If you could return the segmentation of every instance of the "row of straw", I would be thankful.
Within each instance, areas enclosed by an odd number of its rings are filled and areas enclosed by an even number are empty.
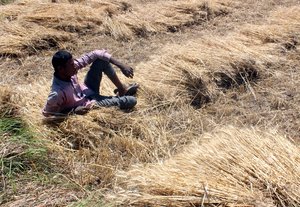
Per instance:
[[[126,172],[120,172],[117,177],[116,197],[110,197],[125,205],[137,205],[174,206],[207,205],[212,204],[226,206],[230,204],[250,206],[298,206],[300,203],[300,178],[299,157],[300,149],[284,137],[273,131],[265,132],[255,129],[239,129],[232,127],[228,127],[216,130],[214,133],[208,133],[198,137],[198,140],[185,147],[184,151],[166,161],[144,166],[136,165]]]
[[[201,100],[208,101],[217,96],[223,85],[216,85],[225,77],[233,88],[239,81],[235,77],[250,68],[249,76],[245,75],[243,82],[251,86],[251,70],[260,72],[265,68],[264,64],[269,62],[274,63],[280,59],[278,55],[279,46],[299,31],[298,19],[299,7],[281,9],[270,18],[271,25],[264,25],[260,26],[248,25],[225,37],[204,37],[193,40],[184,45],[168,45],[159,52],[164,55],[151,57],[151,61],[140,64],[137,68],[137,81],[143,84],[138,95],[139,104],[136,111],[128,114],[111,109],[96,110],[84,116],[74,116],[53,125],[49,125],[42,123],[41,109],[45,102],[50,85],[49,81],[40,79],[31,85],[21,85],[10,90],[18,91],[10,97],[8,102],[17,107],[25,120],[43,136],[54,140],[53,150],[62,151],[58,157],[64,164],[73,179],[81,185],[90,184],[97,179],[101,186],[112,187],[116,169],[125,169],[135,163],[153,162],[171,156],[194,139],[198,139],[200,134],[212,127],[213,123],[186,103],[191,103],[199,95],[199,105],[203,106]],[[172,204],[180,201],[185,204],[190,201],[207,203],[211,202],[224,203],[228,202],[237,203],[256,203],[262,200],[271,205],[287,202],[290,204],[297,203],[298,195],[284,189],[285,184],[291,189],[295,188],[288,185],[288,181],[297,177],[290,173],[288,179],[282,181],[278,178],[282,175],[276,168],[271,172],[273,165],[262,162],[268,155],[270,149],[266,147],[266,154],[258,154],[259,158],[250,157],[254,149],[259,153],[257,145],[247,150],[248,140],[238,144],[243,139],[242,134],[246,136],[256,131],[236,131],[229,129],[230,138],[226,138],[223,145],[223,138],[213,146],[215,150],[201,160],[201,180],[193,174],[199,175],[197,161],[183,165],[187,170],[173,176],[170,172],[165,178],[170,175],[170,181],[157,179],[158,185],[142,187],[151,184],[151,179],[146,183],[140,184],[143,179],[143,168],[141,168],[137,178],[132,170],[128,175],[128,187],[124,192],[124,202],[130,204],[143,203],[141,198],[152,204],[156,199],[159,205],[165,205],[161,200],[166,200]],[[190,151],[196,154],[194,160],[198,160],[205,151],[197,141],[196,149],[191,147]],[[236,158],[229,157],[233,146],[240,146],[245,152],[241,158],[237,150],[232,152]],[[274,180],[263,174],[263,170],[269,170]],[[295,147],[282,141],[284,146],[297,151]],[[251,175],[251,170],[246,172],[247,168],[254,170],[259,179]],[[281,20],[280,13],[295,15],[286,15],[286,20]],[[281,30],[271,29],[282,22]],[[211,175],[211,182],[207,186],[204,181]],[[195,183],[193,191],[183,189],[189,189],[191,182]],[[208,161],[220,151],[214,162]],[[285,156],[282,160],[276,155],[280,163],[287,161]],[[274,137],[267,135],[269,142],[273,141]],[[256,161],[253,166],[249,164],[252,158]],[[178,187],[173,183],[180,177]],[[266,135],[256,135],[256,140]],[[247,29],[251,27],[254,32],[249,33]],[[158,172],[163,174],[165,170],[164,165],[162,170]],[[190,169],[195,173],[188,176]],[[190,156],[186,153],[180,159]],[[212,142],[204,146],[208,149]],[[276,148],[279,153],[284,148]],[[240,140],[231,143],[230,139]],[[277,41],[265,41],[273,38]],[[260,147],[265,148],[266,141]],[[241,177],[248,174],[249,178]],[[241,161],[247,161],[243,166]],[[180,169],[181,164],[174,169]],[[261,163],[264,168],[258,168]],[[137,198],[130,194],[137,194]],[[113,87],[106,90],[112,91]],[[137,185],[132,184],[137,180]],[[174,184],[168,187],[168,183]],[[220,150],[224,148],[223,154]]]
[[[221,41],[220,38],[201,38],[191,41],[184,46],[168,45],[160,52],[166,54],[161,57],[153,56],[149,62],[140,64],[137,68],[137,81],[143,84],[139,93],[137,111],[132,113],[127,116],[112,109],[97,111],[88,114],[83,117],[77,116],[71,117],[54,126],[43,125],[42,120],[41,110],[46,101],[50,85],[50,81],[40,80],[30,85],[21,85],[14,89],[18,92],[14,96],[13,103],[18,105],[25,120],[34,127],[44,136],[49,136],[60,145],[76,149],[87,148],[93,149],[97,155],[99,153],[108,158],[106,161],[99,156],[93,162],[102,163],[97,169],[100,173],[106,164],[112,165],[109,157],[113,154],[116,146],[122,146],[113,162],[118,162],[126,157],[125,162],[121,166],[129,166],[133,160],[154,161],[160,158],[170,156],[184,145],[213,125],[212,120],[207,120],[201,114],[194,111],[188,106],[198,95],[200,99],[199,104],[203,104],[201,97],[208,97],[208,102],[215,97],[219,91],[215,81],[217,72],[221,72],[232,79],[235,85],[234,76],[246,68],[233,67],[231,66],[244,61],[250,64],[254,64],[253,70],[261,70],[264,62],[277,61],[278,56],[268,54],[275,50],[278,44],[259,44],[249,47],[234,38],[240,37],[237,32]],[[286,26],[276,35],[284,37],[298,28]],[[287,13],[296,11],[298,7],[278,11]],[[92,179],[83,180],[82,184],[94,179],[92,175]],[[274,24],[280,20],[276,18],[276,13],[274,17]],[[259,39],[254,37],[251,45]],[[76,157],[69,157],[72,163]],[[270,31],[266,25],[264,31]],[[110,179],[103,179],[106,184]],[[98,152],[99,148],[106,151]],[[290,20],[296,26],[296,21]],[[252,84],[245,79],[245,83]],[[113,91],[113,87],[106,90]],[[138,154],[136,149],[143,153]],[[127,136],[126,142],[122,141]],[[239,31],[245,31],[244,27]],[[114,143],[124,143],[119,145]]]
[[[287,61],[282,54],[297,44],[297,35],[300,30],[299,19],[299,7],[294,7],[282,8],[272,13],[267,20],[268,24],[259,25],[249,24],[238,28],[233,32],[224,37],[206,35],[200,38],[188,41],[184,45],[170,44],[161,49],[161,53],[151,57],[152,60],[138,65],[137,70],[138,76],[143,80],[146,90],[145,92],[152,95],[149,99],[150,104],[153,101],[170,102],[175,103],[182,100],[195,106],[200,107],[209,102],[213,101],[221,91],[241,85],[245,85],[248,90],[253,92],[253,82],[257,81],[261,74],[270,74],[274,72],[267,69],[271,66],[275,66]],[[285,18],[282,18],[282,14],[285,14]]]
[[[109,35],[117,39],[130,39],[136,36],[146,36],[152,33],[158,33],[178,30],[183,26],[207,21],[215,16],[226,14],[226,7],[219,4],[218,1],[213,1],[208,4],[204,1],[194,1],[196,0],[184,1],[165,1],[157,3],[138,4],[134,7],[125,2],[105,2],[87,1],[80,3],[53,3],[46,1],[17,2],[0,7],[1,16],[1,25],[3,34],[0,38],[0,54],[8,56],[23,56],[35,54],[43,50],[63,48],[74,49],[74,42],[77,37],[96,35]]]

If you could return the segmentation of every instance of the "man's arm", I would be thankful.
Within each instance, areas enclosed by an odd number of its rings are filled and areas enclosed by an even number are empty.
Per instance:
[[[129,78],[133,78],[134,74],[133,72],[133,68],[130,67],[120,62],[114,58],[112,57],[111,56],[109,62],[110,62],[120,68],[120,69],[125,76]]]
[[[49,94],[49,95],[45,106],[43,110],[42,109],[42,113],[45,117],[54,116],[64,116],[67,114],[63,113],[62,112],[63,108],[63,104],[65,100],[65,96],[64,96],[63,92],[59,91],[59,92],[54,91]]]
[[[87,104],[84,106],[78,106],[71,111],[71,113],[73,113],[81,115],[86,114],[89,110],[93,109],[96,104],[95,105],[96,101],[94,100],[90,101],[89,100],[88,104]]]
[[[111,54],[110,54],[104,49],[100,50],[95,50],[91,52],[85,54],[81,56],[81,57],[74,60],[75,67],[78,69],[84,68],[86,66],[92,63],[98,58],[105,61],[109,62],[111,57]]]
[[[95,50],[91,52],[85,54],[79,58],[74,60],[75,66],[78,68],[76,69],[80,69],[90,64],[96,60],[98,58],[105,61],[109,62],[117,66],[122,72],[125,76],[129,78],[133,78],[134,74],[133,72],[133,68],[130,67],[124,64],[112,57],[112,55],[108,53],[105,49],[101,49],[103,50]]]

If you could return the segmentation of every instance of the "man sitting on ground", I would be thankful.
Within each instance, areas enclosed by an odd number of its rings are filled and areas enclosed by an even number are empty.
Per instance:
[[[48,97],[47,102],[42,112],[44,116],[50,116],[65,115],[71,112],[80,113],[84,113],[93,107],[104,107],[117,106],[121,109],[131,109],[136,105],[137,101],[133,95],[135,94],[138,88],[138,84],[133,84],[128,87],[121,83],[115,71],[112,67],[110,63],[118,66],[124,75],[129,78],[133,78],[133,69],[121,63],[115,59],[105,50],[96,50],[86,54],[77,59],[73,59],[71,53],[61,50],[54,54],[52,60],[52,64],[54,68],[54,75],[50,93]],[[106,74],[117,88],[115,91],[119,96],[101,96],[99,90],[102,77],[102,73]],[[92,63],[92,64],[84,80],[84,84],[79,84],[77,76],[77,71]]]

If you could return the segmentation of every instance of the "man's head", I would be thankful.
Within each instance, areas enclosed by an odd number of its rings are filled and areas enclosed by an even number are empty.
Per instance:
[[[55,72],[55,74],[59,76],[59,78],[66,79],[68,79],[75,74],[76,74],[77,71],[75,67],[73,58],[72,57],[71,53],[68,52],[63,50],[60,50],[54,54],[52,60],[52,64],[54,68]]]

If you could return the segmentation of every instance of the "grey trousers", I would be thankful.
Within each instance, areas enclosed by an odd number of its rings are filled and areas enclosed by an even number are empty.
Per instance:
[[[86,76],[84,81],[85,85],[89,88],[95,93],[88,97],[86,97],[92,100],[96,100],[97,106],[102,107],[106,107],[117,106],[121,109],[130,109],[134,107],[136,105],[137,101],[135,97],[131,96],[124,96],[120,97],[116,96],[104,96],[100,95],[100,84],[102,79],[102,75],[103,73],[107,75],[110,79],[117,74],[115,72],[110,63],[100,59],[96,59],[92,64]]]

